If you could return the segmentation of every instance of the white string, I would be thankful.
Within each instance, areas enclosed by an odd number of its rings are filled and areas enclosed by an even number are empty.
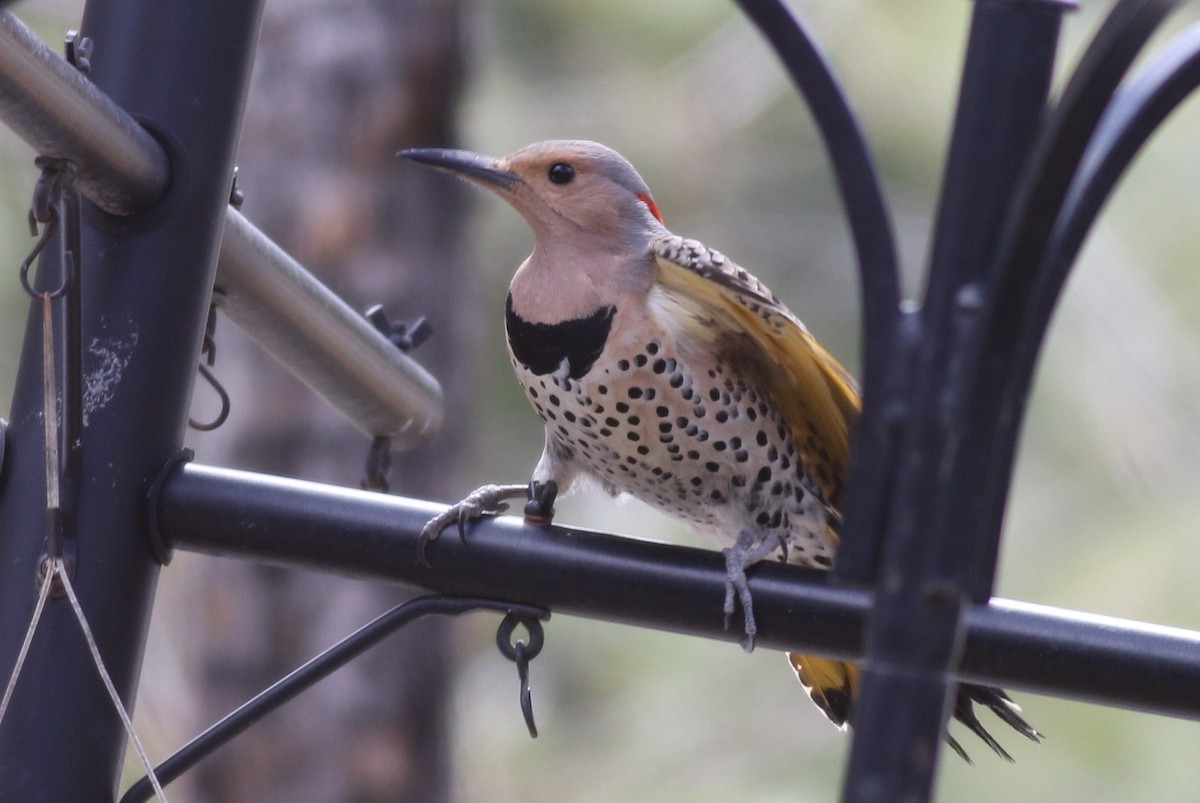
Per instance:
[[[52,563],[52,572],[59,576],[82,630],[96,667],[129,737],[143,765],[158,800],[167,803],[167,798],[157,778],[152,764],[140,740],[135,731],[131,720],[106,669],[89,625],[76,596],[64,564],[61,559],[54,559]]]
[[[1,724],[10,702],[34,635],[36,631],[49,594],[54,572],[48,569],[43,578],[33,614],[11,675],[6,686],[3,698],[0,702],[0,722]]]

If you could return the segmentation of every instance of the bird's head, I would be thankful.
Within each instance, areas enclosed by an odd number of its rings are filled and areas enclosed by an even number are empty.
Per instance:
[[[643,179],[628,161],[612,149],[586,140],[551,140],[530,145],[502,158],[492,158],[461,150],[435,149],[412,149],[399,152],[402,157],[446,171],[497,193],[519,211],[533,228],[539,247],[553,247],[561,242],[588,241],[589,247],[606,247],[627,250],[643,249],[650,239],[663,231],[662,219]]]

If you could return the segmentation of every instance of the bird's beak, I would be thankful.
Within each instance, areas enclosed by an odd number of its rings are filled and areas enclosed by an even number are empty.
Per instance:
[[[455,174],[462,178],[507,191],[512,191],[515,186],[523,181],[520,176],[499,166],[499,160],[463,150],[426,148],[400,150],[398,156],[426,165]]]

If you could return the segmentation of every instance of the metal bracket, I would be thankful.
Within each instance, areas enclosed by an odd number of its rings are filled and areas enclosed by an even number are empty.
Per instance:
[[[426,341],[432,333],[432,327],[425,317],[419,317],[410,325],[403,322],[392,323],[388,318],[380,303],[369,308],[364,314],[380,333],[404,353],[408,353]]]
[[[150,542],[155,557],[162,566],[168,565],[172,560],[174,551],[165,538],[160,527],[159,507],[158,500],[163,485],[176,468],[193,460],[194,452],[189,448],[184,448],[169,458],[151,483],[147,493],[148,527]]]

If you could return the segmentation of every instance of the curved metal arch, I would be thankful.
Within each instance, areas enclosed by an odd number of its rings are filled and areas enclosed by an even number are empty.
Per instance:
[[[1026,328],[1033,331],[1045,330],[1070,269],[1095,221],[1135,156],[1169,116],[1200,86],[1200,23],[1195,23],[1176,36],[1116,94],[1098,127],[1063,206],[1063,210],[1052,234],[1043,264],[1038,271],[1038,287],[1026,316]],[[1038,347],[1040,342],[1021,342],[1017,360],[1022,361],[1024,349]]]
[[[858,259],[863,325],[863,379],[881,376],[899,324],[899,264],[890,214],[866,139],[845,94],[827,62],[798,17],[781,0],[736,0],[737,4],[768,41],[806,101],[825,144],[837,180]]]
[[[985,495],[963,495],[953,500],[950,518],[963,533],[978,532],[978,537],[970,538],[975,554],[969,590],[978,602],[992,594],[1000,530],[1029,384],[1050,315],[1038,320],[1026,314],[1047,295],[1058,295],[1045,280],[1053,269],[1047,262],[1055,234],[1103,121],[1131,65],[1152,34],[1181,0],[1120,0],[1105,19],[1071,77],[1057,105],[1051,109],[1022,180],[1022,186],[1008,215],[987,293],[986,315],[980,326],[972,358],[973,374],[966,378],[967,409],[954,458],[957,476],[988,476],[979,487],[989,489]],[[1062,266],[1060,283],[1065,280],[1068,268]]]
[[[780,0],[736,0],[738,6],[768,41],[806,101],[823,140],[840,192],[858,261],[861,325],[863,411],[852,447],[845,506],[848,512],[844,530],[846,543],[859,544],[858,555],[844,550],[840,563],[865,564],[877,540],[871,535],[880,531],[885,508],[883,504],[891,478],[893,444],[885,415],[889,365],[898,364],[911,343],[911,331],[900,311],[899,259],[890,214],[864,133],[834,73],[798,17]]]
[[[1051,235],[1098,128],[1132,62],[1165,17],[1179,4],[1180,0],[1122,0],[1113,9],[1084,54],[1036,144],[1023,182],[1024,186],[1008,216],[1006,230],[1002,237],[990,294],[993,301],[993,323],[1008,310],[1023,308],[1041,272]]]
[[[1012,363],[999,397],[1016,412],[1007,425],[1012,434],[998,433],[1004,451],[995,468],[1011,472],[1016,446],[1016,432],[1023,420],[1024,402],[1030,392],[1045,335],[1068,276],[1092,226],[1135,155],[1169,115],[1200,86],[1200,24],[1195,24],[1176,37],[1115,96],[1097,127],[1050,236],[1042,263],[1038,266],[1019,329],[1019,335],[1012,349]],[[984,522],[998,535],[1002,511],[995,508]]]

